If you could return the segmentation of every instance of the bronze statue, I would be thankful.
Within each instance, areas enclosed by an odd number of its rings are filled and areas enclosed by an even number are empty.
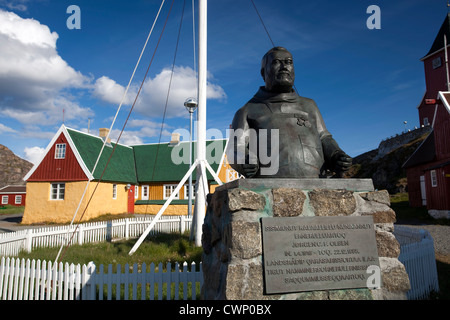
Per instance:
[[[261,73],[266,85],[261,87],[251,100],[236,112],[231,127],[229,149],[227,153],[231,166],[242,175],[249,178],[316,178],[329,176],[334,172],[336,177],[342,177],[342,174],[350,168],[352,160],[338,145],[326,128],[322,117],[316,104],[313,100],[300,96],[293,90],[295,75],[292,55],[287,49],[280,47],[274,47],[265,54],[262,60]],[[269,156],[271,161],[267,162]]]

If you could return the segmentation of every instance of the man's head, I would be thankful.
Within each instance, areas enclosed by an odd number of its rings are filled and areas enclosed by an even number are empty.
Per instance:
[[[288,50],[282,47],[274,47],[267,52],[262,59],[261,64],[261,74],[265,82],[265,89],[272,92],[290,92],[294,84],[295,74],[292,55]]]

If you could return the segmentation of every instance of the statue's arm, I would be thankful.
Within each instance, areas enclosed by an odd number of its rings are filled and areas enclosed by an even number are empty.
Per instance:
[[[232,122],[227,151],[227,158],[232,168],[246,177],[251,177],[255,175],[259,168],[256,155],[250,155],[248,139],[250,135],[249,132],[250,128],[247,119],[247,109],[243,106],[235,115]],[[256,159],[256,163],[249,163],[249,158]]]

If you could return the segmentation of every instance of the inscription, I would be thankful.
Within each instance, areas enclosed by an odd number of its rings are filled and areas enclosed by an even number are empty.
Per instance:
[[[370,275],[366,272],[369,266],[379,264],[372,217],[296,217],[274,218],[262,218],[264,271],[265,275],[266,293],[282,293],[334,289],[342,289],[366,287],[366,281]]]

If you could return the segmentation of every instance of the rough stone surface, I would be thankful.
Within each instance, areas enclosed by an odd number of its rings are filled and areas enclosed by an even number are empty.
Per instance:
[[[321,189],[317,190],[313,190],[309,192],[310,204],[314,209],[315,216],[327,216],[348,215],[352,214],[356,208],[356,201],[353,195],[353,192],[346,190],[330,190]]]
[[[232,189],[228,191],[228,207],[231,212],[245,209],[250,210],[263,210],[265,206],[266,202],[265,197],[257,193],[250,190],[238,189]]]
[[[329,293],[329,297],[328,295],[329,300],[373,300],[373,298],[372,294],[370,290],[365,288],[361,288],[363,289],[343,290],[330,290]]]
[[[260,224],[257,222],[233,221],[231,224],[231,234],[229,240],[231,242],[229,246],[232,255],[239,258],[246,259],[253,258],[258,256],[262,254],[262,250],[261,231]]]
[[[355,195],[355,199],[357,204],[357,209],[355,214],[360,215],[372,215],[374,219],[374,223],[394,223],[396,220],[395,212],[392,210],[386,202],[391,202],[385,200],[384,192],[379,191],[379,192],[364,193]],[[380,193],[380,196],[376,195]],[[371,198],[373,200],[367,200]]]
[[[409,278],[403,265],[399,260],[394,258],[380,257],[380,265],[382,276],[383,290],[394,293],[397,292],[403,293],[407,292],[410,288]]]
[[[278,188],[272,189],[273,201],[273,217],[281,217],[298,216],[302,213],[304,204],[306,197],[302,190],[290,188]]]
[[[387,190],[380,190],[382,191],[377,191],[361,193],[359,194],[364,200],[373,201],[390,206],[390,198],[389,194]]]
[[[398,257],[400,253],[400,246],[398,242],[393,234],[389,232],[378,230],[376,232],[376,239],[377,243],[378,253],[380,257],[385,257],[398,258]]]
[[[234,285],[226,285],[225,295],[227,300],[262,300],[266,298],[263,295],[263,274],[262,265],[257,263],[252,262],[250,263],[232,263],[228,266],[227,283],[231,283]]]

